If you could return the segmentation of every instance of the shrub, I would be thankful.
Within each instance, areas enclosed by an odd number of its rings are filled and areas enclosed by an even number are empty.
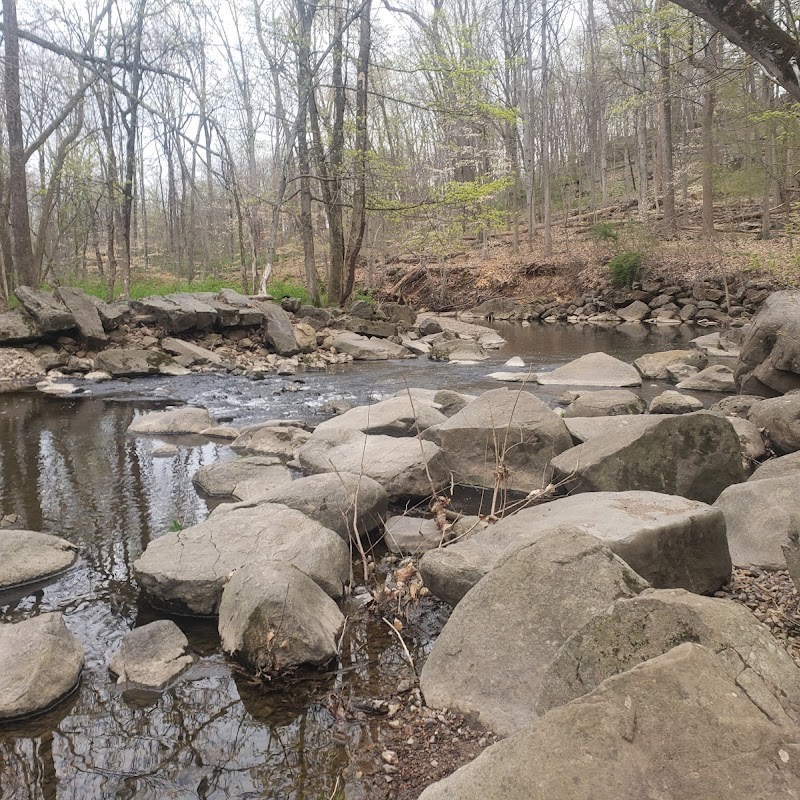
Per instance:
[[[592,239],[599,242],[611,242],[615,244],[619,242],[620,235],[614,226],[606,222],[598,222],[591,226],[589,233]]]
[[[613,257],[607,264],[609,271],[612,285],[617,288],[632,286],[633,282],[639,279],[641,274],[641,264],[643,256],[641,252],[635,251],[624,251]]]

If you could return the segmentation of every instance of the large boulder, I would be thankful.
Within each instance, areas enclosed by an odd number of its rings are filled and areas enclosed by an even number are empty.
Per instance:
[[[800,494],[797,474],[786,477],[761,479],[730,486],[719,497],[714,504],[721,509],[725,517],[729,546],[733,563],[742,566],[755,565],[764,567],[785,569],[785,561],[781,546],[786,544],[791,533],[797,529],[800,521]]]
[[[278,355],[288,357],[298,354],[300,350],[289,315],[277,303],[269,302],[259,303],[258,307],[264,314],[263,322],[265,339],[273,348]]]
[[[605,353],[597,352],[585,355],[569,363],[550,372],[537,373],[536,379],[539,384],[546,385],[581,386],[624,387],[641,386],[641,377],[635,367]]]
[[[174,364],[173,358],[162,352],[138,349],[108,349],[101,352],[95,360],[95,369],[106,372],[113,377],[135,377],[161,373],[164,368]]]
[[[616,309],[616,314],[623,320],[627,322],[640,322],[644,319],[649,316],[651,310],[648,305],[640,300],[636,300],[624,307]]]
[[[788,455],[768,460],[759,466],[750,477],[748,481],[753,481],[776,478],[781,478],[795,476],[800,480],[800,451]]]
[[[361,360],[368,361],[407,358],[415,358],[414,354],[404,347],[388,340],[375,337],[370,338],[344,330],[333,338],[333,347],[339,352],[349,355],[355,360]]]
[[[439,361],[461,362],[484,361],[490,357],[485,349],[478,342],[471,339],[458,339],[440,341],[433,344],[428,359]]]
[[[242,432],[231,444],[232,449],[237,452],[243,452],[254,455],[275,456],[285,460],[292,460],[301,446],[310,438],[311,434],[302,427],[289,425],[265,425],[250,431]]]
[[[388,507],[388,495],[384,488],[374,480],[366,476],[340,472],[314,475],[283,483],[247,501],[235,504],[220,504],[211,515],[223,514],[239,508],[249,508],[267,504],[281,504],[299,511],[337,533],[348,543],[356,528],[361,534],[381,527],[386,516]]]
[[[784,396],[765,400],[754,405],[748,413],[748,419],[759,428],[766,429],[769,438],[778,454],[787,454],[800,450],[800,392],[793,392]]]
[[[42,336],[42,332],[32,317],[19,308],[0,314],[0,345],[13,344],[21,344],[37,340]]]
[[[706,368],[708,362],[708,358],[704,351],[694,349],[690,350],[672,350],[647,354],[635,360],[633,364],[645,379],[668,380],[670,376],[667,370],[669,366],[686,365],[700,369]]]
[[[328,472],[362,474],[374,479],[387,491],[389,498],[424,497],[439,491],[450,482],[450,475],[444,455],[439,447],[432,442],[409,437],[373,436],[348,428],[336,428],[329,430],[317,431],[300,450],[298,455],[301,466],[307,473],[316,474]]]
[[[223,650],[244,663],[259,676],[275,674],[306,664],[323,665],[337,655],[337,639],[345,621],[337,605],[313,580],[292,564],[276,561],[246,564],[235,571],[225,587],[219,609],[219,631]]]
[[[800,670],[785,650],[747,608],[731,600],[703,597],[681,590],[645,590],[635,598],[618,600],[576,632],[563,644],[547,671],[537,709],[542,714],[595,690],[608,678],[667,652],[685,641],[703,645],[719,656],[719,662],[731,681],[773,720],[788,716],[796,723],[800,722]]]
[[[369,405],[355,407],[318,425],[316,430],[331,430],[337,428],[351,428],[368,434],[394,436],[414,436],[433,425],[437,425],[447,421],[447,417],[429,403],[408,395],[401,395]]]
[[[152,318],[166,331],[170,333],[181,333],[197,326],[197,317],[195,312],[159,296],[151,296],[133,302],[132,305],[138,313]]]
[[[676,387],[682,390],[719,392],[735,392],[736,388],[734,383],[733,372],[730,367],[723,365],[712,365],[693,375],[677,383]]]
[[[9,529],[0,531],[0,590],[38,582],[62,572],[71,566],[77,558],[78,547],[59,537],[34,531]]]
[[[428,705],[435,708],[446,707],[475,719],[479,724],[501,734],[511,734],[538,718],[535,709],[544,674],[558,649],[570,635],[616,599],[633,596],[648,585],[596,538],[571,527],[553,530],[539,539],[522,542],[497,562],[495,566],[457,605],[430,653],[421,673],[420,685]]]
[[[211,328],[216,321],[218,315],[216,309],[210,304],[203,301],[191,294],[187,293],[173,293],[165,296],[166,300],[172,303],[193,320],[193,327],[198,330],[205,330]]]
[[[547,486],[551,477],[550,459],[569,448],[572,442],[564,421],[540,400],[529,392],[504,389],[485,392],[437,428],[435,436],[457,481],[474,486],[494,487],[498,465],[502,464],[505,475],[503,486],[507,489],[529,491]]]
[[[260,496],[276,487],[291,483],[292,479],[291,471],[275,457],[253,456],[215,464],[200,468],[192,477],[192,481],[196,488],[209,497],[233,497],[243,501]]]
[[[166,435],[197,434],[217,424],[206,408],[183,407],[169,410],[148,412],[134,419],[128,427],[128,433]]]
[[[120,646],[111,659],[109,665],[110,671],[117,676],[117,683],[133,683],[146,688],[159,689],[164,687],[193,663],[193,658],[188,653],[188,641],[185,635],[175,623],[169,620],[158,620],[140,627],[135,628],[125,635]]]
[[[33,318],[41,331],[45,333],[59,333],[76,327],[76,320],[73,314],[50,293],[25,286],[20,286],[15,289],[15,294],[26,312]]]
[[[700,645],[687,643],[607,680],[590,694],[548,713],[535,725],[486,749],[478,758],[422,792],[420,800],[506,800],[513,798],[536,800],[757,800],[800,798],[800,730],[783,719],[775,721],[732,680],[716,655]]]
[[[741,347],[740,359],[736,366],[735,375],[736,385],[741,393],[770,397],[800,388],[800,290],[774,292],[762,304]]]
[[[565,408],[564,417],[599,417],[623,415],[640,414],[646,410],[646,405],[644,401],[632,392],[624,389],[603,390],[583,392]]]
[[[103,347],[108,339],[96,304],[93,299],[80,290],[64,287],[60,287],[55,290],[55,296],[72,315],[75,320],[75,324],[82,339],[91,347]]]
[[[61,613],[44,613],[16,623],[0,623],[0,721],[24,717],[46,711],[75,689],[80,679],[84,661],[83,648],[64,623]]]
[[[253,508],[241,508],[226,514],[212,516],[204,522],[177,532],[171,532],[151,541],[134,566],[137,582],[154,607],[195,615],[208,616],[217,614],[224,583],[231,571],[247,564],[272,559],[292,563],[314,580],[326,593],[335,598],[341,597],[350,571],[349,549],[340,536],[300,512],[281,505],[263,505]]]
[[[714,592],[730,578],[731,568],[724,517],[718,509],[699,502],[676,496],[642,491],[577,494],[517,512],[469,538],[425,554],[420,562],[420,570],[425,583],[435,595],[452,605],[458,603],[467,591],[492,569],[498,557],[531,538],[540,537],[558,526],[569,526],[593,535],[656,588],[684,588],[697,593]]]
[[[738,436],[727,419],[709,414],[689,414],[668,417],[643,430],[621,431],[603,438],[592,439],[553,458],[554,480],[562,482],[574,491],[615,491],[644,490],[679,495],[711,504],[727,486],[745,480]]]

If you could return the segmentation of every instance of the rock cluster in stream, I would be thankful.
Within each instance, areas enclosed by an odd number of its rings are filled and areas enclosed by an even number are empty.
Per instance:
[[[205,522],[152,539],[134,566],[140,588],[155,609],[217,618],[223,651],[260,677],[335,659],[345,619],[339,607],[352,576],[351,550],[384,534],[393,553],[409,557],[394,572],[395,590],[406,590],[409,602],[430,592],[454,608],[417,677],[426,706],[504,736],[463,768],[425,789],[420,800],[526,797],[553,800],[639,800],[643,797],[690,798],[800,797],[800,668],[791,653],[798,598],[786,575],[800,586],[797,493],[800,459],[800,342],[792,339],[800,318],[800,291],[770,299],[737,341],[731,368],[713,362],[723,337],[696,339],[691,349],[648,355],[630,365],[604,354],[590,354],[550,372],[529,373],[516,361],[508,364],[528,381],[565,387],[564,409],[551,410],[523,386],[471,395],[413,389],[366,407],[352,408],[309,431],[299,422],[270,421],[242,430],[218,426],[204,409],[183,408],[147,413],[133,422],[129,435],[162,437],[190,430],[207,437],[226,437],[242,458],[203,469],[194,478],[198,488],[238,502],[218,506]],[[171,630],[152,633],[153,671],[116,656],[110,667],[124,680],[176,681],[190,658]],[[495,501],[490,512],[471,519],[450,508],[449,488],[455,483],[478,488]],[[444,337],[447,319],[425,318],[414,335],[443,337],[431,345],[461,341],[471,361],[483,345],[463,327]],[[649,414],[634,391],[644,378],[676,382]],[[12,663],[9,654],[30,622],[0,626],[0,664]],[[430,513],[405,526],[389,513],[412,503]],[[379,606],[380,587],[358,587],[354,600]],[[387,780],[403,772],[395,751],[382,753]],[[80,663],[63,634],[36,651],[59,647]],[[49,540],[39,543],[48,556],[65,548]],[[0,700],[9,695],[8,680],[0,670]],[[307,475],[291,482],[290,468],[300,468]],[[720,390],[747,392],[717,400]],[[58,686],[67,692],[72,670]],[[402,639],[402,620],[391,625]],[[681,391],[694,378],[693,395]]]

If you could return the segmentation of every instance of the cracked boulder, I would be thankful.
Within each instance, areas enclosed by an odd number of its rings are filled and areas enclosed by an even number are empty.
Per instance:
[[[594,692],[549,712],[535,725],[486,749],[478,758],[422,792],[420,800],[503,800],[514,798],[536,800],[756,800],[800,798],[800,729],[788,722],[778,725],[733,681],[718,657],[702,645],[686,643],[603,682]]]
[[[545,671],[562,643],[575,631],[617,599],[633,596],[649,585],[597,539],[577,529],[564,526],[541,537],[519,542],[512,552],[503,555],[492,570],[459,602],[432,648],[421,674],[420,686],[428,706],[456,710],[498,734],[511,734],[537,719],[535,708]]]
[[[292,479],[291,472],[277,457],[253,456],[210,465],[199,469],[191,478],[195,487],[208,497],[231,498],[242,501],[247,501],[260,496],[278,486],[291,483]]]
[[[338,637],[346,621],[337,605],[314,581],[292,564],[274,561],[246,565],[234,572],[224,589],[219,611],[219,631],[223,650],[246,665],[258,675],[277,674],[302,665],[323,665],[336,656]]]
[[[278,504],[239,509],[220,515],[214,515],[204,522],[177,532],[171,532],[151,541],[134,566],[137,581],[153,607],[193,615],[212,616],[217,614],[225,582],[231,572],[246,564],[275,560],[293,564],[308,575],[331,597],[340,598],[350,570],[349,548],[338,534],[298,511]]]
[[[733,683],[775,723],[788,717],[800,724],[800,670],[784,648],[747,608],[730,600],[698,596],[682,590],[662,590],[650,589],[631,599],[618,600],[576,632],[562,645],[546,673],[537,710],[542,714],[595,690],[606,679],[666,652],[684,642],[692,642],[705,646],[717,655],[722,668]]]

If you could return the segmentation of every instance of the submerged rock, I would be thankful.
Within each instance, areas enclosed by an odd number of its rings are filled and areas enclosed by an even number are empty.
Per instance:
[[[78,548],[64,539],[48,534],[26,530],[0,530],[0,590],[37,582],[62,572],[70,567],[77,558]]]
[[[421,674],[420,685],[428,706],[459,711],[499,734],[511,734],[538,718],[534,708],[547,667],[566,638],[617,598],[632,597],[648,585],[597,539],[575,529],[566,527],[551,531],[537,541],[521,542],[510,554],[504,554],[493,569],[458,604],[432,648]]]
[[[46,711],[75,689],[79,682],[84,661],[83,648],[64,623],[60,612],[42,614],[19,622],[0,624],[0,721],[28,716]]]
[[[314,581],[292,564],[275,561],[266,561],[255,564],[248,564],[235,571],[225,587],[219,609],[219,631],[223,650],[242,661],[259,675],[279,673],[304,664],[319,665],[327,663],[337,654],[337,639],[345,621],[337,605]]]
[[[117,683],[133,683],[146,688],[160,689],[164,687],[193,663],[193,657],[187,653],[188,641],[185,635],[174,622],[167,620],[158,620],[141,627],[135,628],[126,634],[121,645],[112,658],[109,664],[110,671],[117,676]]]

